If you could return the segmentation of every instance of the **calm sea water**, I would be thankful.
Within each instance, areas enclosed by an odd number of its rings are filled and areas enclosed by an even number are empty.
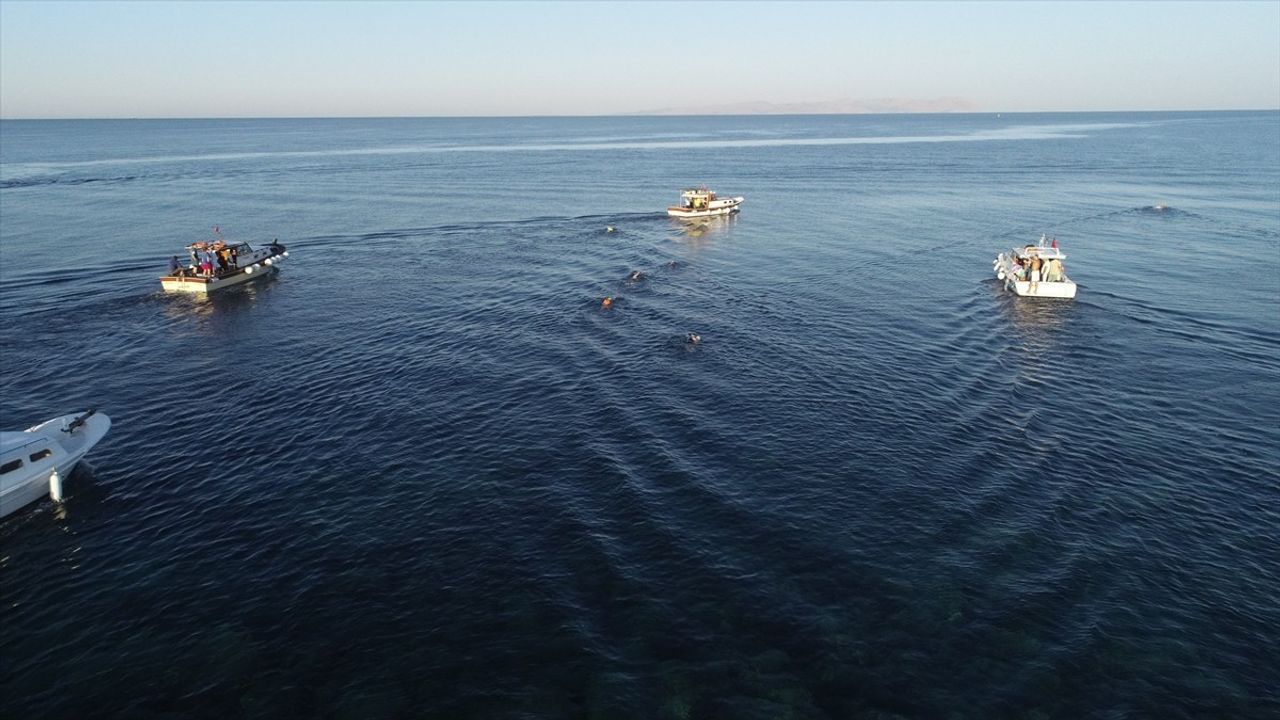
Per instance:
[[[6,122],[0,124],[0,424],[10,430],[90,406],[110,414],[114,429],[71,479],[63,507],[44,501],[0,522],[0,713],[6,717],[669,718],[1268,718],[1280,711],[1280,113],[796,117]],[[168,257],[217,226],[228,239],[288,244],[292,260],[278,277],[204,301],[157,292]],[[1073,303],[1016,299],[991,277],[991,257],[1044,234],[1058,237],[1081,291]],[[681,187],[701,183],[747,200],[739,218],[687,227],[663,214]]]

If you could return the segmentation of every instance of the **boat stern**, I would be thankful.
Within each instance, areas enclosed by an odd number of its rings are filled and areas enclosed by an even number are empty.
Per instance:
[[[210,278],[185,276],[165,276],[160,278],[163,290],[169,292],[176,292],[196,294],[205,294],[209,293]]]
[[[1013,281],[1008,281],[1017,295],[1025,297],[1033,297],[1067,299],[1072,299],[1076,296],[1077,287],[1075,283],[1071,281],[1054,282],[1042,281],[1038,282],[1024,281]]]

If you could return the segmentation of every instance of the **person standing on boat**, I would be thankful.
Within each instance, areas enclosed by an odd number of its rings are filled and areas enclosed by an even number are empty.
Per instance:
[[[1061,282],[1064,272],[1060,259],[1054,258],[1048,261],[1045,272],[1045,279],[1050,282]]]
[[[172,276],[176,276],[180,274],[181,266],[176,255],[173,255],[169,263],[169,274]]]

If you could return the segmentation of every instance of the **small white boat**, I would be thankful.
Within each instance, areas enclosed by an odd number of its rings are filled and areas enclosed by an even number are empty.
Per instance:
[[[184,267],[174,257],[169,274],[160,278],[164,291],[206,294],[270,275],[278,271],[279,265],[289,254],[286,248],[275,241],[263,248],[254,251],[247,243],[229,243],[222,240],[191,243],[186,249],[191,263]]]
[[[719,198],[714,191],[703,187],[694,189],[686,189],[681,193],[681,205],[668,207],[667,211],[669,216],[687,218],[718,216],[738,212],[744,197]]]
[[[1049,244],[1049,239],[1043,234],[1038,244],[1015,248],[1006,253],[1000,253],[993,262],[993,269],[998,279],[1004,282],[1005,287],[1020,296],[1070,299],[1076,297],[1077,285],[1067,276],[1062,261],[1067,257],[1058,247],[1056,238]]]
[[[62,500],[62,482],[69,477],[79,461],[104,437],[111,425],[109,417],[94,410],[61,416],[22,431],[0,432],[0,517],[4,517],[48,494],[56,501]]]

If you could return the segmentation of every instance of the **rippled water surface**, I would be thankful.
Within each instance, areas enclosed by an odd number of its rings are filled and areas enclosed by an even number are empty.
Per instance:
[[[69,481],[64,505],[43,501],[0,521],[0,714],[6,717],[639,718],[1265,718],[1280,712],[1280,115],[1274,113],[686,118],[2,122],[0,126],[0,424],[11,430],[90,406],[111,415],[114,429]],[[285,242],[292,257],[280,275],[204,301],[157,292],[168,257],[216,225],[233,240]],[[1080,295],[1067,303],[1012,298],[991,277],[991,257],[1046,233],[1058,237]],[[663,214],[682,186],[702,183],[747,199],[738,218],[685,226]]]

